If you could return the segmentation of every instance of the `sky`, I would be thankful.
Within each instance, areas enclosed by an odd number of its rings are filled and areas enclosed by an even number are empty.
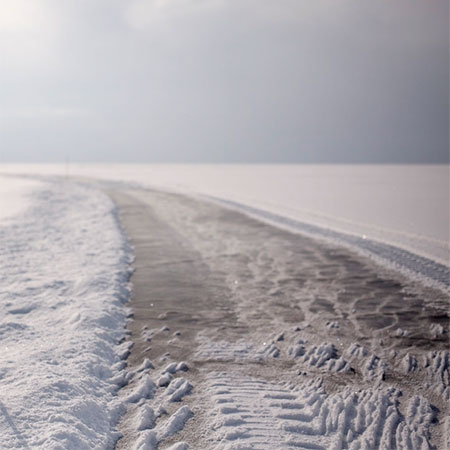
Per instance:
[[[0,0],[0,162],[45,162],[248,163],[449,163],[449,0],[13,0]]]

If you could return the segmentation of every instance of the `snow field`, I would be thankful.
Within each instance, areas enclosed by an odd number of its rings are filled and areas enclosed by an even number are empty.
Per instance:
[[[127,311],[125,306],[130,294],[129,280],[131,255],[118,224],[113,203],[99,191],[83,185],[66,182],[43,183],[32,194],[32,206],[0,226],[0,267],[0,338],[2,351],[0,355],[0,426],[1,448],[75,449],[112,448],[119,436],[114,430],[122,410],[116,394],[118,388],[116,376],[120,367],[120,353],[125,350],[117,345],[124,335]]]
[[[118,164],[71,164],[69,175],[113,181],[121,181],[133,185],[139,184],[143,187],[170,190],[184,194],[212,197],[258,209],[273,215],[359,237],[401,248],[407,251],[449,266],[450,249],[449,236],[449,165],[284,165],[236,164],[229,165],[175,164],[148,165]],[[0,173],[20,173],[64,176],[66,169],[63,165],[4,165],[0,166]]]

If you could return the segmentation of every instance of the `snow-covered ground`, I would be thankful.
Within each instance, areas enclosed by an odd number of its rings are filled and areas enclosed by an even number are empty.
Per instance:
[[[64,176],[77,176],[120,181],[228,200],[298,221],[392,245],[449,266],[449,207],[449,166],[399,165],[238,165],[119,165],[71,164],[70,166],[58,165],[0,165],[0,173],[46,174]]]
[[[122,425],[128,440],[119,442],[118,450],[167,448],[173,443],[180,449],[340,449],[445,449],[448,442],[449,363],[447,310],[449,297],[415,283],[343,248],[271,227],[215,204],[145,189],[119,189],[115,198],[128,212],[123,225],[140,245],[136,245],[136,314],[130,326],[135,344],[129,362],[134,377],[120,393],[135,400]],[[146,369],[142,359],[149,357],[153,364]],[[184,362],[191,370],[177,370]]]
[[[60,166],[1,166],[0,173],[38,175],[30,178],[0,177],[0,345],[0,432],[2,448],[82,449],[112,448],[118,438],[117,425],[127,405],[137,405],[131,422],[140,436],[133,448],[154,449],[160,441],[170,445],[175,434],[204,407],[215,437],[237,449],[241,439],[263,449],[280,439],[290,448],[304,443],[304,448],[368,448],[395,443],[400,448],[428,448],[428,438],[437,414],[422,395],[410,396],[404,406],[399,403],[401,391],[383,384],[386,360],[404,377],[427,380],[421,392],[448,401],[448,351],[435,351],[387,356],[383,358],[356,343],[346,346],[341,343],[345,317],[359,313],[349,309],[324,325],[307,320],[300,327],[276,330],[281,336],[248,337],[246,343],[203,340],[193,361],[229,360],[250,363],[256,358],[261,361],[295,361],[299,375],[306,368],[312,379],[294,383],[274,382],[236,373],[208,372],[203,386],[194,383],[177,364],[144,362],[139,369],[124,370],[130,343],[121,343],[127,322],[131,252],[118,222],[113,202],[93,185],[79,180],[86,177],[182,192],[209,199],[275,221],[285,218],[367,240],[392,245],[448,266],[448,167],[435,167],[192,166]],[[177,403],[193,391],[199,396],[203,388],[207,394],[205,402],[192,408]],[[321,382],[321,377],[335,379],[337,385],[348,378],[351,386],[331,394]],[[186,225],[182,207],[164,213],[181,231]],[[188,222],[202,243],[209,229],[192,220]],[[430,330],[441,343],[448,332],[439,324]],[[166,421],[153,400],[161,400],[171,415]],[[213,260],[213,244],[205,242],[204,261]],[[356,392],[352,387],[352,367],[362,379]],[[238,306],[254,313],[253,296]],[[399,327],[392,341],[414,333]],[[146,342],[169,331],[162,328],[145,337]],[[311,297],[311,312],[319,294],[313,290],[305,298]],[[317,336],[321,326],[334,343]],[[244,270],[230,276],[232,288]],[[267,264],[264,254],[253,265]],[[440,417],[440,430],[450,420]],[[448,442],[449,435],[438,438],[438,442]],[[236,284],[243,293],[244,279]],[[139,190],[137,196],[147,196],[146,190]],[[187,449],[182,442],[172,448]],[[332,295],[327,287],[321,295]],[[129,386],[116,395],[129,382]]]
[[[0,448],[86,449],[111,447],[118,437],[112,431],[120,415],[120,407],[116,402],[117,382],[112,378],[118,371],[113,368],[121,359],[124,349],[117,345],[124,334],[126,323],[126,303],[129,295],[130,253],[114,214],[114,206],[110,199],[99,191],[79,184],[60,182],[38,182],[0,177],[0,202],[2,214],[0,225],[0,420]]]
[[[10,178],[0,178],[0,223],[3,223],[7,220],[17,215],[21,212],[25,210],[30,206],[32,194],[35,190],[42,186],[38,181],[29,179],[8,177]]]

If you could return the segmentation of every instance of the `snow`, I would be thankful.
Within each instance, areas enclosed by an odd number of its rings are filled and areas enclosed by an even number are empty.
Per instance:
[[[149,399],[153,398],[156,389],[156,385],[148,375],[145,375],[138,385],[136,389],[127,397],[127,402],[135,403],[143,399]]]
[[[388,368],[385,356],[376,354],[356,343],[346,347],[332,336],[340,330],[339,321],[327,321],[331,340],[319,342],[300,326],[293,330],[278,330],[274,338],[255,344],[247,339],[231,343],[224,340],[213,341],[199,333],[197,361],[235,361],[253,364],[285,358],[295,362],[296,375],[318,375],[292,386],[232,372],[208,372],[204,386],[195,386],[186,361],[164,362],[161,368],[146,358],[136,370],[128,370],[124,361],[131,352],[132,342],[122,342],[127,321],[131,254],[116,217],[114,205],[101,191],[79,179],[86,176],[188,193],[217,201],[255,215],[270,213],[275,223],[279,216],[391,245],[448,266],[448,167],[394,167],[218,166],[214,167],[71,166],[70,175],[78,180],[0,177],[0,267],[0,339],[3,351],[0,355],[0,434],[3,448],[87,449],[112,447],[120,436],[115,427],[128,408],[135,449],[156,449],[163,443],[180,450],[190,448],[186,442],[173,442],[198,409],[181,403],[195,395],[197,388],[206,390],[207,397],[202,406],[210,414],[211,435],[219,448],[274,448],[273,445],[309,448],[428,448],[434,411],[428,400],[419,394],[409,398],[400,406],[401,390],[381,385]],[[429,351],[422,360],[407,352],[398,359],[402,372],[421,378],[424,392],[449,400],[449,351]],[[336,376],[361,378],[358,389],[347,387],[338,392],[330,391],[322,379]],[[1,167],[0,172],[61,175],[61,166]],[[142,329],[148,343],[156,333],[170,331],[166,325],[159,330]],[[437,323],[430,328],[431,335],[439,339],[446,331]],[[396,337],[408,337],[409,331],[398,327]]]
[[[173,239],[178,247],[195,248],[195,260],[207,262],[207,271],[199,273],[199,280],[211,280],[210,298],[217,316],[214,326],[196,330],[195,354],[176,351],[184,343],[186,330],[175,321],[166,323],[173,330],[181,328],[180,338],[171,345],[172,335],[160,327],[168,317],[160,311],[173,311],[177,306],[170,302],[171,291],[160,304],[161,308],[152,313],[160,322],[136,326],[136,345],[146,346],[146,337],[152,336],[152,346],[157,348],[157,329],[161,338],[156,355],[149,353],[156,363],[149,376],[156,381],[165,374],[173,372],[176,363],[185,359],[192,369],[185,373],[174,373],[169,385],[163,379],[149,404],[156,409],[162,403],[168,415],[156,418],[152,430],[157,438],[179,404],[168,401],[172,388],[187,381],[192,387],[181,402],[189,406],[195,415],[172,439],[185,442],[195,448],[239,449],[310,448],[320,449],[361,448],[443,448],[448,395],[449,353],[445,346],[448,331],[444,321],[448,297],[422,288],[363,259],[364,265],[355,265],[359,258],[342,249],[283,233],[211,204],[140,189],[126,189],[127,206],[135,196],[137,206],[147,213],[146,204],[159,220],[151,222],[155,235],[160,236],[158,227],[169,227],[174,236],[183,236],[186,240]],[[177,289],[186,289],[185,297],[198,295],[187,287],[197,282],[195,275],[183,285],[180,274],[187,266],[175,271],[172,263],[172,278]],[[136,407],[124,429],[138,433],[140,409]],[[190,251],[170,253],[170,261],[193,261]],[[214,274],[221,274],[230,293],[220,302],[219,278]],[[163,263],[169,259],[158,246],[153,255]],[[157,443],[162,450],[175,441],[170,440]],[[158,358],[163,351],[169,356],[164,361]],[[433,318],[442,317],[442,329]],[[137,260],[145,260],[136,248]],[[302,314],[296,315],[296,308],[301,306]],[[230,310],[237,314],[227,320]],[[297,252],[298,258],[288,257]],[[198,314],[196,321],[203,322]]]
[[[69,175],[119,181],[201,195],[230,201],[302,222],[396,246],[449,266],[449,167],[445,165],[394,165],[237,165],[96,165],[72,164]],[[46,174],[64,176],[66,169],[63,165],[1,165],[0,173]]]
[[[416,448],[430,448],[430,427],[436,423],[435,411],[428,400],[422,395],[414,395],[406,399],[400,390],[383,382],[386,366],[381,359],[356,343],[343,350],[338,350],[333,344],[323,343],[319,345],[306,345],[306,355],[298,357],[291,354],[299,368],[298,375],[317,373],[315,377],[297,379],[294,383],[277,382],[232,372],[210,372],[207,376],[206,397],[210,403],[209,409],[212,422],[210,440],[218,443],[210,447],[215,449],[272,448],[356,449],[389,448],[407,449]],[[428,370],[429,389],[437,389],[436,393],[444,398],[448,397],[448,387],[441,391],[439,387],[448,386],[447,379],[440,382],[436,379],[448,376],[448,352],[429,353],[425,361],[403,362],[405,372]],[[330,383],[344,384],[345,379],[353,379],[354,383],[340,389],[329,389]],[[242,354],[241,359],[249,361],[253,358],[254,351],[248,348],[247,355]],[[214,355],[199,352],[197,357],[208,361]],[[332,373],[341,372],[345,378],[337,379]],[[292,332],[286,332],[287,341],[292,340]],[[231,349],[237,345],[229,342],[227,346]],[[341,369],[335,370],[340,361]],[[357,380],[362,375],[363,382]]]
[[[155,425],[155,414],[154,410],[150,406],[146,405],[139,412],[139,422],[137,428],[138,431],[142,431],[144,430],[153,428]]]
[[[119,418],[121,409],[115,393],[118,389],[113,376],[118,374],[121,348],[117,344],[123,336],[126,323],[126,308],[124,304],[129,298],[130,253],[117,222],[113,203],[98,190],[79,184],[60,182],[34,182],[23,180],[2,180],[0,204],[5,205],[5,195],[17,202],[13,209],[8,207],[9,220],[0,224],[0,267],[0,338],[2,351],[0,355],[0,432],[2,448],[86,449],[111,447],[118,437],[113,428]]]
[[[38,181],[29,179],[21,179],[10,177],[0,176],[0,223],[4,222],[8,219],[10,219],[24,211],[30,206],[31,198],[31,193],[38,188],[42,186]]]
[[[186,404],[177,410],[172,416],[165,426],[159,433],[158,440],[163,440],[174,435],[183,428],[185,424],[194,414]]]

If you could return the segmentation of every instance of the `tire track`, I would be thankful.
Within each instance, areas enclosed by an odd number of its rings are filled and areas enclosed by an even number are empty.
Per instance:
[[[133,320],[130,324],[130,335],[134,344],[127,362],[131,369],[141,367],[146,356],[155,363],[149,374],[157,387],[154,398],[145,400],[147,406],[154,408],[156,421],[142,437],[142,443],[164,450],[173,445],[196,449],[316,449],[431,448],[442,443],[448,395],[448,329],[447,298],[442,292],[414,284],[341,247],[333,246],[276,228],[214,204],[151,191],[134,191],[130,194],[115,194],[122,210],[127,212],[125,223],[136,244],[136,271],[134,275]],[[125,435],[117,447],[128,450],[142,425],[134,420],[132,405],[120,429]],[[164,430],[186,405],[193,415],[180,415],[183,426],[171,427],[177,431],[169,436]],[[167,369],[186,361],[190,372],[182,376]],[[173,395],[181,388],[175,403],[168,402],[164,392]],[[126,389],[140,388],[133,378]],[[165,407],[169,416],[156,417]]]
[[[210,448],[235,450],[252,449],[313,449],[320,450],[392,448],[400,449],[423,448],[431,448],[430,437],[428,430],[434,418],[433,410],[427,400],[420,396],[415,396],[410,399],[406,407],[407,415],[403,417],[399,410],[399,399],[401,392],[395,388],[376,389],[356,389],[346,388],[342,393],[329,395],[326,391],[320,379],[303,383],[295,388],[233,373],[221,372],[213,372],[208,375],[206,392],[212,400],[213,425],[215,445]]]

